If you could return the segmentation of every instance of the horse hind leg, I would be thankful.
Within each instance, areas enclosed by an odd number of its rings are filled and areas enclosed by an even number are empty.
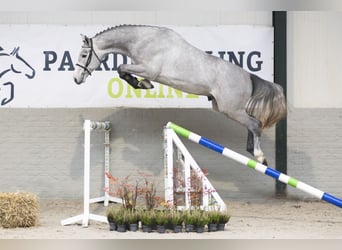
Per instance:
[[[251,153],[258,161],[264,165],[268,166],[267,160],[266,159],[261,149],[259,140],[260,138],[261,137],[248,130],[247,145],[247,152]]]
[[[248,131],[247,144],[246,146],[247,152],[251,153],[256,159],[259,162],[267,166],[268,164],[263,152],[260,146],[260,138],[262,130],[261,127],[261,122],[258,120],[250,116],[246,113],[242,112],[238,115],[236,114],[232,117],[243,125],[247,127]]]
[[[248,131],[248,135],[247,140],[246,151],[253,155],[254,157],[254,138],[253,134],[249,129]]]
[[[261,163],[266,166],[268,166],[268,163],[264,155],[264,154],[261,149],[260,144],[260,140],[259,142],[260,136],[253,134],[254,147],[253,152],[254,157]]]

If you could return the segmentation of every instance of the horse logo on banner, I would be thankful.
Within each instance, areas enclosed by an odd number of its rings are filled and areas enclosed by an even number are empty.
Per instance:
[[[9,53],[4,52],[4,50],[0,45],[0,106],[4,106],[13,101],[14,97],[14,88],[15,86],[13,82],[9,81],[2,82],[2,79],[5,74],[12,72],[18,74],[23,74],[29,79],[33,79],[35,76],[35,69],[31,66],[18,54],[20,47],[16,47]]]

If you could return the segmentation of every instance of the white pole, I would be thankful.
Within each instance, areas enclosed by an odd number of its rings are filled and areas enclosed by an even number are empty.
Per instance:
[[[165,184],[165,199],[172,208],[174,205],[174,192],[173,161],[173,144],[172,137],[170,133],[170,129],[164,129],[164,168],[165,176],[164,180]]]
[[[109,160],[110,152],[110,135],[109,130],[106,130],[105,133],[105,144],[104,142],[105,148],[105,171],[104,176],[105,186],[105,190],[108,190],[104,192],[104,206],[108,206],[109,204],[110,197],[109,194],[109,180],[106,175],[105,173],[110,171],[110,158]]]
[[[82,222],[82,226],[84,227],[88,227],[89,213],[89,209],[90,189],[90,141],[91,121],[89,120],[85,120],[84,125],[84,214]]]

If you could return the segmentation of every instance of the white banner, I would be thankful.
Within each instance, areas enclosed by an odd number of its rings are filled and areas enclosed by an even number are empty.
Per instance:
[[[153,89],[146,90],[134,89],[118,76],[116,70],[121,63],[130,63],[130,59],[124,56],[115,54],[109,54],[107,60],[101,64],[99,69],[87,78],[86,82],[80,85],[74,84],[73,73],[82,43],[80,33],[84,34],[90,37],[108,27],[98,25],[90,26],[25,25],[0,25],[1,38],[0,43],[0,107],[67,107],[71,108],[84,107],[132,107],[149,108],[154,107],[161,108],[165,107],[178,108],[210,108],[211,104],[206,97],[193,95],[175,90],[169,87],[155,83]],[[273,80],[273,28],[264,26],[223,26],[191,27],[169,26],[184,37],[189,42],[200,49],[206,52],[237,64],[249,71],[271,81]],[[184,54],[184,58],[188,55]]]

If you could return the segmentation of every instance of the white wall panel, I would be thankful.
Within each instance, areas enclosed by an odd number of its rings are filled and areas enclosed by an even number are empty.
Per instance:
[[[342,12],[289,12],[288,17],[288,90],[289,101],[294,107],[301,108],[342,108],[342,100],[341,96],[342,90],[342,69],[341,65],[342,51]]]
[[[170,25],[257,25],[272,25],[272,13],[269,11],[236,11],[214,10],[201,10],[189,12],[188,10],[174,11],[167,11],[163,10],[157,11],[64,11],[55,11],[48,10],[44,11],[0,11],[0,24],[59,24],[68,25],[91,24],[106,24],[110,25],[125,24],[147,24]]]

